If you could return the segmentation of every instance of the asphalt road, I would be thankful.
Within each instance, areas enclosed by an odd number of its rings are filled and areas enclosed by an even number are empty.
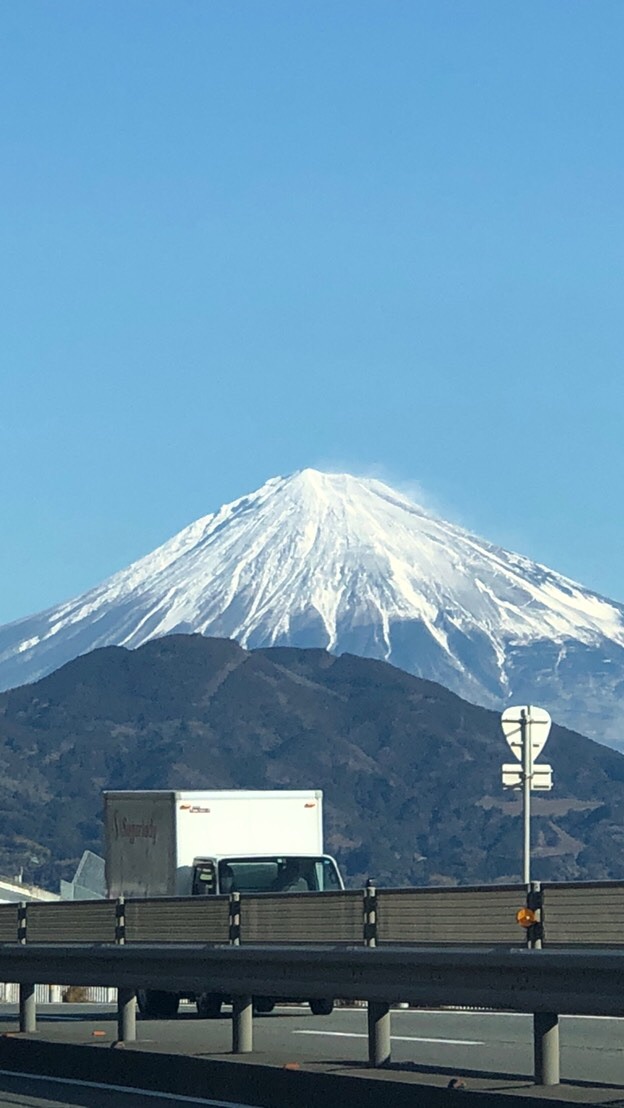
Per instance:
[[[447,1011],[393,1010],[392,1017],[392,1065],[404,1071],[425,1069],[442,1074],[473,1076],[530,1077],[532,1073],[532,1017],[518,1014]],[[282,1007],[270,1015],[254,1018],[254,1060],[281,1065],[292,1063],[361,1067],[367,1060],[366,1010],[362,1009],[337,1009],[331,1017],[313,1017],[307,1008]],[[609,1018],[564,1017],[560,1020],[562,1080],[624,1086],[623,1021]],[[137,1049],[179,1052],[216,1058],[231,1054],[231,1023],[227,1013],[218,1020],[198,1020],[191,1006],[181,1008],[181,1017],[174,1021],[139,1021]],[[116,1012],[111,1008],[76,1005],[47,1005],[39,1010],[38,1037],[60,1042],[89,1043],[106,1046],[116,1039]],[[70,1095],[59,1086],[0,1076],[0,1106],[36,1105],[58,1108],[69,1105],[141,1107],[160,1103],[154,1096],[140,1098],[138,1094],[107,1094],[73,1087]],[[15,1009],[0,1007],[0,1032],[15,1030]],[[159,1101],[164,1104],[191,1103],[181,1098]]]
[[[170,1094],[163,1095],[133,1091],[126,1091],[113,1087],[106,1089],[83,1082],[74,1082],[63,1079],[33,1078],[0,1070],[0,1108],[160,1108],[192,1108],[193,1104],[199,1108],[221,1108],[224,1102],[187,1097],[177,1097]],[[228,1104],[226,1108],[248,1108],[244,1106]]]

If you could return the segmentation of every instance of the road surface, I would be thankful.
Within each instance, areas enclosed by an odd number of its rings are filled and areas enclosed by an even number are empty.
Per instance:
[[[392,1011],[392,1066],[404,1072],[426,1070],[439,1074],[460,1075],[466,1078],[496,1075],[531,1079],[533,1063],[531,1015],[458,1011],[396,1010]],[[366,1009],[360,1008],[337,1008],[331,1017],[313,1017],[306,1007],[284,1007],[254,1019],[254,1054],[248,1059],[269,1064],[362,1067],[367,1059]],[[624,1055],[622,1048],[624,1021],[610,1018],[561,1017],[561,1079],[622,1087],[624,1099]],[[174,1021],[138,1021],[139,1050],[185,1053],[214,1058],[228,1057],[231,1050],[231,1023],[228,1009],[219,1020],[198,1020],[191,1005],[181,1007],[181,1017]],[[89,1043],[108,1047],[117,1038],[116,1012],[112,1007],[80,1005],[46,1005],[39,1009],[37,1037],[58,1042]],[[15,1079],[1,1078],[0,1090],[9,1082],[0,1105],[55,1105],[121,1106],[139,1107],[178,1103],[128,1094],[124,1100],[118,1091],[112,1099],[96,1099],[92,1089],[87,1098],[74,1087],[71,1097],[60,1089],[28,1088],[29,1099],[17,1099]],[[0,1006],[0,1033],[16,1029],[16,1007]]]
[[[103,1089],[88,1083],[48,1077],[33,1078],[0,1070],[0,1108],[194,1108],[222,1108],[225,1102],[189,1097],[177,1097],[171,1094],[125,1090],[114,1087]],[[228,1103],[227,1108],[248,1108],[244,1106]]]

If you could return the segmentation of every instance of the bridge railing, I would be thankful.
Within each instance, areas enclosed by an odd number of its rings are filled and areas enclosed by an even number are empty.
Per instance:
[[[0,905],[0,942],[5,943],[18,941],[18,920],[19,906],[16,904],[9,904],[5,905]]]
[[[139,899],[131,899],[119,902],[118,915],[121,931],[119,938],[127,943],[144,942],[182,942],[225,943],[229,942],[229,900],[227,896]]]
[[[566,947],[572,945],[581,945],[587,947],[615,947],[624,946],[624,883],[612,882],[590,883],[556,883],[544,885],[536,890],[536,897],[541,899],[541,924],[543,935],[543,947]]]
[[[363,895],[360,890],[314,894],[306,893],[296,893],[273,895],[240,895],[240,943],[287,943],[291,944],[308,943],[359,944],[364,943]]]
[[[108,942],[115,942],[115,935],[117,906],[115,901],[97,900],[55,902],[51,904],[29,903],[23,907],[20,916],[20,941],[33,943]],[[50,907],[55,908],[53,912],[48,911]]]
[[[350,890],[324,893],[242,894],[219,896],[77,901],[0,905],[0,943],[120,943],[151,942],[303,944],[316,943],[377,946],[388,945],[452,945],[572,947],[624,947],[624,882],[585,883],[480,886]],[[517,923],[516,913],[525,906],[533,910],[534,922],[523,930]]]
[[[525,886],[501,885],[442,889],[438,888],[410,889],[377,889],[376,894],[376,944],[448,944],[521,945],[525,938],[516,920],[516,912],[527,903]]]
[[[555,1085],[559,1079],[558,1019],[560,1014],[624,1016],[624,950],[573,949],[549,951],[477,946],[336,946],[325,944],[200,944],[184,942],[111,944],[110,943],[0,943],[0,976],[20,983],[20,1032],[36,1032],[36,985],[69,979],[78,985],[111,985],[118,989],[118,1039],[131,1043],[136,1037],[136,990],[153,989],[177,993],[195,993],[199,981],[216,994],[232,998],[232,1050],[238,1054],[253,1050],[252,997],[339,997],[368,1002],[369,1063],[374,1066],[386,1065],[391,1058],[390,1006],[407,1001],[421,1007],[460,1006],[533,1013],[535,1082]]]
[[[20,983],[20,1031],[33,1031],[36,1026],[36,985],[71,979],[75,984],[116,986],[118,990],[118,1036],[129,1042],[136,1036],[136,988],[193,992],[199,977],[217,993],[233,996],[233,1044],[236,1051],[252,1049],[252,996],[338,996],[369,1001],[369,1059],[373,1065],[385,1064],[390,1056],[390,1004],[405,1000],[422,1005],[490,1006],[533,1013],[536,1082],[551,1085],[559,1080],[558,1014],[624,1014],[624,882],[598,882],[573,884],[476,886],[459,888],[367,889],[332,893],[296,893],[38,903],[0,906],[0,977]],[[524,907],[529,926],[521,930],[515,916]]]

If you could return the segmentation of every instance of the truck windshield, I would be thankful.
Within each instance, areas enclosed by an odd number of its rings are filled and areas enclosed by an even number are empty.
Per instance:
[[[219,861],[219,886],[221,894],[235,891],[243,893],[310,892],[337,891],[342,888],[335,864],[332,859],[316,857],[267,857],[265,858],[230,858]]]

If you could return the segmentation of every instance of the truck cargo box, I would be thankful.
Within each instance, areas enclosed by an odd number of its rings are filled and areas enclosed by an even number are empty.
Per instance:
[[[106,876],[108,895],[114,897],[190,895],[194,859],[237,855],[247,857],[273,855],[319,856],[323,853],[322,793],[318,790],[283,790],[267,791],[229,790],[201,791],[149,790],[143,791],[108,791],[104,793],[105,814]]]

